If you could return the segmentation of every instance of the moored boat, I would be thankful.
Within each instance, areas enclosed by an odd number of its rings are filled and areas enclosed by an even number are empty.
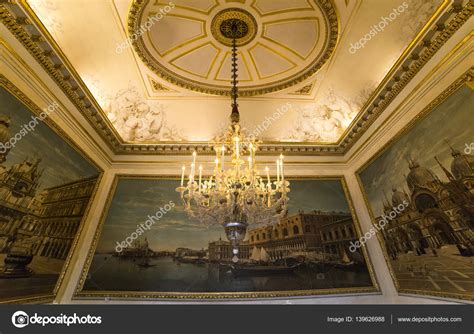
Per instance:
[[[335,267],[339,269],[345,270],[349,270],[353,271],[356,266],[356,263],[350,259],[344,249],[343,251],[342,258],[340,262],[336,263]]]
[[[147,261],[143,261],[145,262],[138,263],[137,266],[144,268],[147,268],[156,266],[156,264],[151,264]]]

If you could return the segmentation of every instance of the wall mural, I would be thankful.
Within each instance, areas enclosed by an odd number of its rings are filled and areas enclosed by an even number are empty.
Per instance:
[[[82,218],[86,211],[100,173],[94,166],[59,135],[44,123],[48,115],[55,112],[59,105],[53,104],[42,110],[37,108],[4,78],[0,77],[0,243],[0,302],[52,299],[57,289],[60,277],[77,234],[80,230]],[[30,108],[38,113],[31,113]]]
[[[375,220],[374,226],[378,225],[381,231],[379,235],[384,242],[385,250],[391,264],[392,273],[398,282],[399,288],[403,291],[459,298],[474,299],[474,266],[473,262],[474,250],[474,139],[472,130],[474,97],[474,90],[467,85],[463,85],[442,103],[437,105],[425,118],[391,144],[379,155],[359,171],[359,178]],[[452,88],[444,93],[452,92]]]
[[[116,179],[115,187],[110,196],[108,212],[102,223],[82,275],[76,296],[83,297],[163,297],[216,298],[262,297],[374,291],[370,268],[366,263],[365,249],[349,252],[350,242],[356,242],[359,229],[354,220],[345,185],[341,178],[321,179],[299,179],[291,180],[292,187],[288,215],[275,226],[262,226],[248,232],[239,252],[241,258],[239,266],[232,266],[232,249],[221,226],[206,228],[189,219],[181,206],[181,201],[175,189],[179,184],[179,180],[121,176]]]

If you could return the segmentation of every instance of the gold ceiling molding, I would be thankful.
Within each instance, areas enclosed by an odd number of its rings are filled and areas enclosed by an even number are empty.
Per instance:
[[[304,86],[301,88],[289,94],[292,95],[311,95],[311,93],[314,87],[316,82],[313,82],[309,84]]]
[[[97,130],[99,134],[110,146],[114,151],[120,146],[121,142],[120,136],[116,132],[87,88],[64,55],[60,53],[59,49],[47,32],[41,29],[42,25],[37,17],[29,15],[18,2],[13,3],[0,3],[0,21],[30,53],[57,84],[71,101]],[[15,9],[17,14],[12,14]],[[30,28],[28,31],[26,27]]]
[[[23,1],[12,3],[0,2],[0,20],[4,25],[30,53],[57,84],[71,101],[82,113],[115,154],[134,155],[187,155],[196,150],[202,154],[214,154],[207,142],[177,143],[159,142],[155,144],[131,144],[125,143],[116,132],[88,89],[60,49],[35,15]],[[282,152],[287,155],[343,155],[356,143],[358,139],[383,111],[388,105],[434,55],[473,14],[474,8],[472,3],[468,2],[462,7],[456,0],[447,9],[443,7],[444,14],[438,13],[435,20],[414,39],[410,46],[397,62],[397,66],[387,75],[378,88],[375,94],[361,111],[361,115],[356,119],[338,144],[326,145],[322,144],[284,143],[264,143],[261,147],[261,155],[267,155]]]
[[[283,71],[263,77],[264,81],[255,80],[255,82],[250,81],[239,88],[240,96],[253,96],[267,94],[285,89],[304,81],[313,75],[329,60],[335,49],[339,35],[339,20],[332,0],[308,0],[309,10],[319,13],[321,22],[318,31],[318,40],[314,45],[320,45],[319,50],[313,50],[309,56],[303,60],[298,60],[302,63],[300,67],[294,66],[292,72]],[[153,53],[153,43],[148,42],[138,33],[148,11],[153,4],[150,0],[133,0],[128,14],[128,31],[129,35],[141,36],[132,40],[133,47],[138,56],[148,68],[163,79],[175,85],[201,93],[226,96],[230,94],[230,85],[208,80],[204,82],[187,71],[174,70],[166,59]],[[217,13],[211,24],[211,32],[207,35],[213,35],[216,40],[227,46],[229,40],[219,37],[217,24],[235,16],[247,23],[249,30],[248,39],[241,44],[254,43],[254,39],[258,42],[263,31],[257,31],[258,27],[252,14],[248,12],[243,12],[243,8],[235,8],[230,10]],[[275,55],[282,57],[284,55],[274,51]],[[250,7],[255,11],[253,15],[258,15],[258,11]],[[169,15],[177,16],[176,12]],[[257,72],[259,68],[255,64]],[[241,4],[236,1],[236,5]],[[319,29],[323,29],[320,34]]]
[[[175,91],[167,87],[161,83],[157,82],[157,81],[150,77],[148,77],[149,80],[151,84],[152,88],[154,92],[173,92]]]
[[[409,52],[399,62],[398,68],[382,82],[381,86],[377,90],[377,95],[368,101],[362,112],[353,122],[353,126],[349,128],[346,134],[339,143],[339,147],[342,152],[347,152],[357,141],[368,128],[398,95],[424,66],[437,52],[473,14],[474,10],[474,6],[472,2],[468,1],[463,8],[458,2],[454,1],[445,14],[440,16],[437,21],[432,24],[431,29],[422,36],[423,31],[413,40],[417,42],[409,47]]]

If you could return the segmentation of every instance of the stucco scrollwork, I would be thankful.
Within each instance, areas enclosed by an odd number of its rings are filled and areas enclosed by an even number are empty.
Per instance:
[[[295,121],[287,136],[286,140],[301,142],[305,141],[314,142],[337,142],[346,129],[357,115],[363,104],[370,95],[371,89],[362,89],[354,99],[348,99],[337,94],[334,90],[330,90],[326,97],[320,103],[314,104],[308,104],[302,107],[294,107],[297,114]]]
[[[180,141],[183,139],[176,128],[167,124],[166,109],[165,105],[157,101],[146,101],[139,93],[137,87],[129,85],[129,87],[121,90],[107,97],[104,102],[104,109],[110,121],[114,126],[125,141],[134,142],[163,141]]]

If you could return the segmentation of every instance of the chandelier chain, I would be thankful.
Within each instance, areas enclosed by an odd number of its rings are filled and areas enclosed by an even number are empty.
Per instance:
[[[234,126],[239,123],[240,119],[240,115],[239,113],[237,100],[238,98],[238,67],[237,60],[238,62],[237,49],[237,43],[236,39],[237,33],[237,25],[234,23],[232,26],[233,33],[232,46],[232,82],[231,80],[232,87],[231,91],[232,105],[231,121]]]

